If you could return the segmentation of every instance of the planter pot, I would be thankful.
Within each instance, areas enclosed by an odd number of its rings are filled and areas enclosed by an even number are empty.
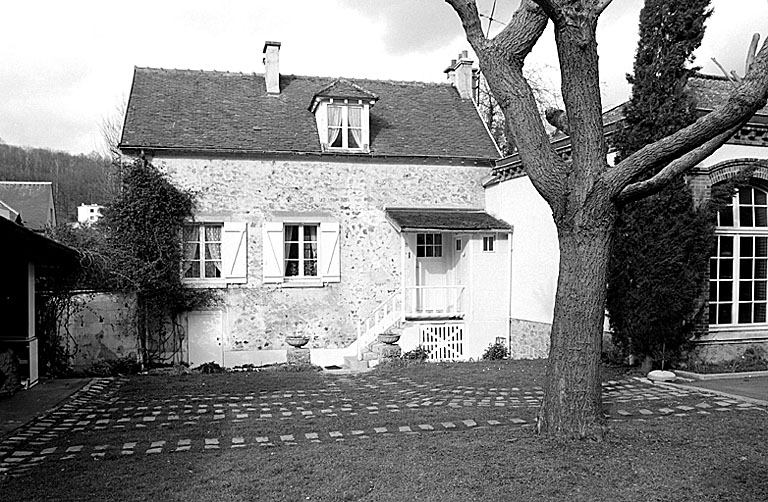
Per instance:
[[[309,338],[305,336],[286,336],[286,342],[290,345],[296,348],[301,348],[309,342]]]
[[[400,338],[400,334],[385,333],[378,335],[378,341],[385,344],[394,344],[398,342]]]

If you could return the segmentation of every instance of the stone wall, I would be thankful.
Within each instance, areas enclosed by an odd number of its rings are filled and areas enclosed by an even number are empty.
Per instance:
[[[224,294],[226,309],[225,339],[230,350],[287,349],[284,335],[300,331],[310,336],[309,348],[342,348],[356,340],[356,324],[400,286],[401,242],[398,234],[385,218],[384,207],[484,207],[484,191],[481,183],[490,173],[490,168],[458,165],[404,164],[368,161],[336,156],[306,160],[296,158],[273,160],[154,158],[154,164],[166,171],[178,186],[198,192],[197,215],[223,221],[244,221],[248,223],[248,282],[242,285],[229,285]],[[341,282],[317,287],[292,287],[262,283],[262,225],[282,212],[326,214],[341,225]]]
[[[730,362],[741,357],[748,348],[761,348],[765,354],[768,354],[768,341],[752,341],[746,340],[741,343],[721,343],[703,344],[695,346],[692,351],[692,359],[697,359],[703,362],[714,363]]]
[[[518,319],[511,319],[510,324],[510,357],[513,359],[532,359],[547,358],[549,354],[551,325],[552,324]]]
[[[103,359],[111,360],[127,357],[137,358],[138,344],[132,321],[133,299],[122,295],[98,293],[86,293],[76,296],[67,326],[68,333],[61,333],[63,342],[74,356],[71,361],[75,368],[89,367],[93,362]]]

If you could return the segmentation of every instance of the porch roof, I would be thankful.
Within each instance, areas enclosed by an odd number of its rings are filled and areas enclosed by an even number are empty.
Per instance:
[[[512,231],[513,227],[504,221],[494,217],[480,209],[434,208],[386,208],[385,212],[388,219],[399,232],[411,231],[423,231],[484,232],[495,231],[508,233]]]

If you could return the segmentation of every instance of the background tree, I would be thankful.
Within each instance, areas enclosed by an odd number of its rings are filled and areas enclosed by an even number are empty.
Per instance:
[[[746,75],[723,104],[691,125],[642,148],[614,166],[608,166],[602,122],[596,34],[597,19],[612,0],[522,0],[507,26],[493,38],[485,37],[474,0],[447,0],[461,20],[468,40],[478,57],[481,70],[503,111],[509,132],[515,140],[521,160],[533,185],[551,208],[558,232],[560,263],[544,398],[537,418],[537,430],[545,435],[573,437],[603,437],[603,420],[601,400],[600,356],[608,267],[619,206],[657,192],[677,176],[697,164],[717,149],[768,100],[768,48],[764,47],[752,58]],[[561,159],[552,148],[537,108],[533,92],[523,73],[525,59],[542,34],[550,19],[553,23],[561,74],[563,102],[572,146],[572,158],[568,161]]]
[[[61,222],[76,221],[77,206],[86,203],[104,204],[110,201],[116,192],[112,179],[113,166],[109,160],[96,154],[88,155],[73,155],[69,153],[40,148],[26,148],[9,145],[0,145],[0,180],[9,181],[51,181],[53,186],[57,220]]]
[[[675,359],[691,336],[697,319],[703,314],[700,298],[708,280],[707,264],[713,243],[714,225],[709,205],[697,206],[682,174],[678,176],[657,194],[621,207],[616,226],[616,240],[609,268],[607,305],[615,342],[625,355],[633,354],[644,359],[643,370],[650,371],[653,361]],[[646,146],[696,121],[696,104],[687,89],[688,78],[699,68],[688,68],[694,59],[693,53],[700,45],[704,34],[705,22],[711,13],[709,0],[647,0],[640,14],[640,35],[634,65],[634,74],[627,77],[633,88],[631,99],[624,107],[626,128],[618,135],[616,145],[619,161]]]

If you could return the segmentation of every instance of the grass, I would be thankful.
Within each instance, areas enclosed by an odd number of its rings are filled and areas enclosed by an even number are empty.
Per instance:
[[[215,404],[214,396],[253,396],[253,401],[278,409],[273,403],[320,403],[335,410],[351,405],[356,415],[344,412],[335,417],[293,418],[285,420],[213,421],[208,415],[193,427],[175,423],[167,427],[129,430],[82,431],[58,438],[59,444],[119,444],[126,440],[149,441],[161,434],[163,439],[244,436],[249,446],[243,449],[123,456],[111,454],[97,461],[84,454],[67,461],[47,461],[24,477],[0,478],[1,500],[82,501],[188,501],[283,500],[364,501],[417,500],[440,501],[679,501],[768,501],[768,436],[766,411],[737,411],[639,421],[613,421],[606,440],[574,442],[547,440],[534,436],[530,428],[507,426],[350,439],[342,442],[302,443],[296,446],[257,447],[249,438],[286,432],[347,430],[453,420],[502,418],[517,415],[531,421],[536,409],[530,407],[432,406],[407,407],[429,395],[479,396],[514,388],[532,391],[543,383],[544,365],[540,362],[517,362],[425,365],[380,370],[361,376],[332,376],[314,373],[268,372],[170,377],[134,377],[119,391],[117,407],[134,406],[165,407],[183,397]],[[370,415],[361,411],[370,403],[397,403],[402,412]],[[693,403],[692,398],[679,397],[652,406]],[[622,376],[619,369],[604,377],[608,381]],[[647,405],[642,402],[620,404],[624,408]]]

